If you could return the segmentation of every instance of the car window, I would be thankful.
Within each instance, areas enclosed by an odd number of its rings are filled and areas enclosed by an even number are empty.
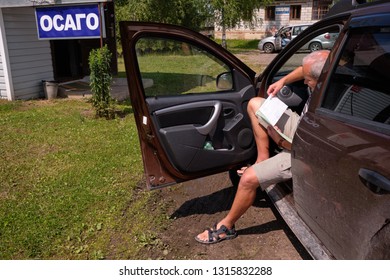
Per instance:
[[[279,36],[286,33],[286,32],[290,32],[292,28],[291,26],[286,26],[288,27],[283,27],[280,29],[279,30],[276,34],[276,36]]]
[[[299,35],[302,31],[306,29],[308,26],[296,26],[295,28],[294,26],[293,33],[292,35],[295,36]]]
[[[331,50],[338,36],[341,27],[338,25],[334,25],[327,27],[310,34],[303,40],[294,44],[294,48],[296,51],[281,67],[276,75],[276,78],[281,77],[292,71],[297,67],[302,65],[302,59],[311,51],[323,49],[327,49]],[[321,40],[317,40],[316,38],[321,38]],[[305,30],[306,28],[309,26],[305,26]]]
[[[352,31],[339,59],[337,66],[332,77],[332,81],[326,93],[322,106],[327,109],[356,118],[389,124],[390,117],[390,73],[389,69],[390,65],[390,27],[382,28],[359,29]]]
[[[138,40],[136,44],[136,49],[138,64],[146,97],[159,96],[168,96],[195,93],[215,92],[222,89],[217,88],[216,82],[221,73],[232,72],[225,64],[215,57],[203,50],[186,42],[171,39],[152,37],[146,37]],[[232,85],[228,83],[228,87],[224,86],[223,90],[228,90],[232,89]],[[226,77],[232,77],[227,74]]]

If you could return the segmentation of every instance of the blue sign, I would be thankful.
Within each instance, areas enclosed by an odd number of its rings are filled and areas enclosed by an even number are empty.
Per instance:
[[[60,6],[40,8],[36,8],[36,16],[38,31],[38,35],[39,39],[57,39],[80,38],[100,38],[100,18],[99,7],[98,3],[93,5],[67,6]]]
[[[275,13],[276,15],[285,14],[289,14],[290,12],[290,6],[277,6],[275,9]]]

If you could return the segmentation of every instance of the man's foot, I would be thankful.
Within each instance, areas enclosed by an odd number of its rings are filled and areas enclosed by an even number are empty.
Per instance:
[[[229,230],[226,226],[222,225],[217,229],[217,224],[212,228],[208,228],[202,233],[195,237],[195,240],[203,244],[214,244],[224,240],[228,240],[233,239],[237,236],[237,233],[234,227],[234,226],[230,229]]]

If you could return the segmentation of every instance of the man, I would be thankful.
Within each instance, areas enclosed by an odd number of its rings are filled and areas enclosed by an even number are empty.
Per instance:
[[[234,226],[237,221],[247,210],[253,203],[256,196],[256,191],[259,185],[263,191],[271,185],[291,178],[291,143],[283,139],[276,130],[280,129],[285,134],[292,139],[299,122],[300,116],[289,109],[285,111],[286,117],[282,117],[275,127],[268,125],[260,118],[258,119],[255,113],[266,99],[259,97],[252,98],[248,105],[248,113],[250,117],[256,143],[258,155],[255,164],[242,171],[242,175],[238,187],[231,209],[225,218],[216,224],[213,228],[209,228],[195,237],[198,242],[206,244],[212,244],[226,239],[232,239],[236,237],[237,233]],[[266,92],[270,95],[275,96],[280,89],[285,85],[300,80],[304,79],[304,83],[313,91],[329,53],[329,51],[322,50],[311,53],[304,58],[301,66],[297,68],[292,72],[270,86]],[[269,158],[269,138],[272,138],[283,150],[273,157]]]

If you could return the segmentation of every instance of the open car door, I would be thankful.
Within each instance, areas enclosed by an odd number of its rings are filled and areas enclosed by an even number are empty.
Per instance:
[[[251,161],[256,156],[256,148],[249,118],[246,111],[248,101],[256,95],[254,84],[256,73],[218,44],[201,34],[182,27],[162,24],[133,22],[121,22],[120,27],[129,91],[140,140],[147,186],[152,189],[162,187],[173,183],[205,176],[228,170]]]

